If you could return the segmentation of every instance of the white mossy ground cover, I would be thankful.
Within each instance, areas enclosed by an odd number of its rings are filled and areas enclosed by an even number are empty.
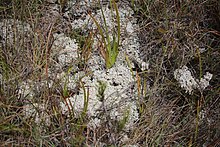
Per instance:
[[[136,60],[139,64],[143,64],[139,57],[139,46],[137,34],[135,30],[139,28],[136,23],[136,19],[132,16],[133,10],[126,5],[119,5],[119,11],[121,27],[121,37],[118,57],[114,66],[108,70],[106,69],[104,60],[100,54],[99,51],[97,38],[94,38],[93,48],[90,59],[88,61],[88,69],[90,73],[87,76],[85,71],[80,71],[77,66],[79,57],[78,50],[80,49],[76,39],[68,37],[67,35],[61,32],[53,34],[54,39],[51,56],[57,56],[57,60],[55,63],[55,69],[59,69],[59,70],[49,69],[49,76],[54,77],[61,80],[60,85],[65,86],[66,83],[69,91],[75,90],[79,81],[83,82],[88,92],[88,107],[87,114],[90,119],[91,117],[90,125],[91,127],[98,126],[97,122],[101,121],[99,117],[101,111],[103,111],[110,116],[110,119],[119,121],[128,116],[128,120],[126,124],[125,130],[129,130],[133,123],[138,120],[137,102],[136,83],[136,78],[131,72],[131,67],[129,67],[127,61],[125,60],[125,56]],[[74,7],[65,13],[64,15],[71,18],[73,16],[83,16],[78,19],[71,20],[72,29],[78,29],[93,30],[98,29],[88,14],[87,13],[88,6],[92,5],[93,6],[98,4],[94,2],[81,1],[78,9]],[[70,97],[68,97],[66,103],[63,101],[59,103],[63,114],[69,114],[68,105],[72,105],[76,116],[78,116],[82,113],[84,106],[85,90],[84,92],[81,87],[78,93]],[[5,20],[0,24],[3,29],[2,33],[4,38],[9,37],[8,39],[13,38],[13,29],[17,28],[22,32],[36,36],[30,25],[26,23],[16,22],[15,26],[9,24],[14,21],[10,20]],[[36,95],[37,97],[38,88],[46,85],[47,82],[43,82],[37,86],[35,81],[29,80],[20,83],[19,97],[30,98],[31,102]],[[34,103],[24,106],[24,114],[28,117],[41,117],[43,122],[48,122],[48,126],[50,124],[48,119],[49,117],[43,111],[47,105]],[[116,24],[115,19],[110,16],[111,11],[107,4],[102,6],[107,23],[110,35]],[[106,84],[106,88],[104,94],[104,100],[100,100],[98,96],[98,90],[100,81]],[[103,24],[102,19],[101,10],[97,8],[92,14],[100,24]],[[60,69],[66,69],[66,67],[71,68],[71,72],[76,71],[73,75],[65,71],[60,72]],[[51,9],[51,13],[57,14],[57,5],[53,5],[56,7]],[[60,17],[61,16],[50,14],[52,15],[51,19],[60,19],[54,16]],[[36,123],[41,123],[40,118],[36,118]],[[144,62],[146,68],[148,68],[148,64]],[[53,85],[53,81],[50,81],[50,86]],[[134,67],[132,61],[130,66]],[[69,5],[74,6],[75,2]]]
[[[132,77],[132,74],[125,59],[125,54],[139,60],[139,54],[138,50],[139,46],[137,34],[134,29],[138,29],[135,18],[131,16],[133,13],[131,9],[127,7],[119,7],[119,11],[121,27],[121,38],[120,43],[119,54],[116,62],[114,66],[110,69],[106,71],[104,60],[98,52],[98,45],[96,44],[97,40],[94,41],[93,48],[93,52],[91,57],[88,62],[88,66],[90,71],[92,71],[92,74],[83,78],[82,79],[89,91],[89,104],[87,113],[91,118],[95,118],[95,121],[91,119],[91,126],[97,126],[97,124],[92,124],[93,123],[101,122],[95,117],[99,114],[100,110],[105,111],[109,114],[111,119],[122,120],[126,113],[130,115],[126,126],[127,128],[132,127],[132,124],[138,119],[137,104],[137,96],[134,88],[135,84],[135,77]],[[81,29],[86,26],[86,29],[96,29],[96,25],[92,21],[89,15],[86,14],[86,9],[84,12],[81,8],[80,12],[75,10],[76,13],[81,13],[77,15],[83,15],[82,19],[73,20],[72,25],[72,29]],[[63,61],[67,60],[66,64],[70,64],[67,62],[78,56],[76,51],[77,47],[74,48],[70,43],[66,43],[66,45],[62,51],[67,53],[59,55],[58,59],[61,66],[66,65]],[[84,96],[85,94],[81,88],[78,95],[68,98],[68,105],[73,105],[76,113],[82,111],[84,106]],[[107,6],[103,6],[104,13],[109,30],[112,30],[115,24],[113,20],[110,15],[111,11]],[[107,86],[104,94],[105,96],[103,103],[97,96],[98,92],[98,81],[104,82]],[[71,78],[69,76],[68,87],[73,90],[76,86],[76,79],[78,79],[84,75],[84,71],[77,73]],[[97,10],[96,12],[92,13],[97,20],[102,25],[101,10]],[[60,103],[64,113],[68,113],[68,108],[65,103]],[[69,38],[60,35],[57,41],[64,39],[67,42],[71,42]],[[84,6],[82,1],[81,6],[82,8]],[[72,50],[72,53],[67,51]],[[75,43],[74,39],[71,41]]]
[[[76,117],[82,113],[85,102],[85,94],[88,99],[88,109],[86,113],[90,119],[89,126],[93,129],[97,128],[102,120],[100,117],[101,112],[105,112],[109,116],[111,120],[121,121],[124,117],[128,117],[124,130],[129,130],[138,119],[139,116],[138,111],[138,103],[136,89],[136,79],[134,75],[132,75],[131,68],[125,59],[125,56],[136,60],[141,66],[142,62],[139,56],[139,50],[138,36],[136,32],[137,27],[136,20],[132,15],[134,11],[126,5],[119,5],[119,11],[121,27],[121,37],[118,57],[116,62],[113,67],[107,70],[105,67],[105,62],[99,52],[99,48],[97,38],[94,38],[93,48],[90,59],[88,61],[88,70],[90,74],[88,74],[84,71],[80,71],[77,66],[77,63],[79,56],[78,52],[79,46],[76,39],[69,37],[63,33],[53,33],[54,40],[51,55],[57,56],[57,60],[55,63],[55,69],[63,69],[67,67],[70,72],[77,71],[71,74],[66,71],[60,72],[60,70],[54,71],[54,69],[49,69],[49,76],[61,79],[60,85],[64,86],[67,85],[69,91],[75,90],[79,81],[84,83],[87,94],[81,87],[77,93],[70,97],[66,98],[66,102],[61,101],[59,105],[64,115],[68,115],[69,111],[68,106],[71,106]],[[96,26],[90,17],[86,12],[86,9],[91,3],[81,1],[81,8],[77,11],[75,6],[64,14],[65,16],[76,15],[83,15],[79,19],[71,21],[72,29],[96,30]],[[24,108],[24,115],[27,117],[35,117],[36,123],[40,124],[41,122],[45,122],[50,125],[49,115],[43,110],[46,110],[47,103],[43,102],[42,105],[34,102],[31,104],[27,104]],[[28,80],[20,83],[19,97],[30,98],[30,103],[37,94],[36,85],[34,81]],[[107,5],[103,5],[104,14],[106,18],[107,24],[110,31],[109,34],[112,31],[116,24],[110,14],[111,12]],[[104,92],[104,99],[102,100],[97,96],[100,81],[106,84],[106,88]],[[21,27],[19,22],[18,25],[13,27],[23,28],[25,32],[31,32],[33,36],[35,31],[32,31],[30,25],[25,23]],[[102,24],[101,10],[99,9],[91,14]],[[148,68],[148,64],[143,61],[143,70]],[[13,31],[6,31],[2,34],[9,34],[13,35]],[[43,84],[38,84],[42,86],[48,85],[43,82]],[[49,87],[53,85],[52,80],[49,86]],[[14,30],[9,26],[8,30]],[[132,61],[130,66],[134,67]],[[3,22],[0,26],[4,26]],[[54,12],[57,9],[53,9]]]
[[[206,71],[206,75],[202,76],[204,77],[200,79],[195,79],[197,78],[193,77],[191,72],[187,66],[184,66],[180,69],[176,69],[174,72],[174,78],[179,82],[180,86],[186,90],[186,93],[192,94],[193,90],[196,90],[197,89],[201,91],[202,92],[205,88],[209,86],[209,82],[212,78],[213,75],[211,73],[207,72]]]

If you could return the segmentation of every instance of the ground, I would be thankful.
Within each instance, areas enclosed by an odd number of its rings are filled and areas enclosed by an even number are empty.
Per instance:
[[[217,0],[185,1],[154,0],[150,1],[138,0],[100,1],[96,0],[90,1],[64,0],[60,1],[54,0],[33,1],[23,0],[10,1],[2,0],[0,4],[0,116],[0,146],[131,146],[135,147],[154,146],[220,146],[220,85],[220,51],[219,47],[220,15],[220,4]],[[107,64],[111,62],[111,67]]]

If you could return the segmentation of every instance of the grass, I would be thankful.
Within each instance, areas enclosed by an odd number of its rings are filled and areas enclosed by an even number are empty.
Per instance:
[[[111,39],[107,24],[105,16],[103,10],[103,9],[101,6],[102,17],[104,24],[104,31],[101,26],[95,18],[90,14],[90,16],[95,23],[97,27],[102,39],[101,40],[100,45],[101,43],[100,51],[103,58],[105,59],[106,67],[108,69],[112,67],[116,61],[118,54],[119,50],[120,34],[121,33],[120,28],[120,18],[118,8],[115,1],[114,0],[110,0],[111,14],[113,18],[113,10],[114,8],[116,13],[117,27],[117,32],[116,34],[114,29],[113,33],[112,40]],[[104,46],[102,45],[104,42]],[[100,2],[100,0],[99,0],[99,4]]]
[[[216,70],[212,70],[206,65],[213,66],[219,65],[219,61],[211,65],[211,63],[208,58],[203,58],[204,55],[211,50],[212,53],[219,49],[219,46],[214,45],[208,40],[204,41],[204,46],[210,50],[202,53],[198,52],[198,48],[193,47],[190,40],[192,39],[197,43],[205,38],[204,36],[200,38],[199,35],[204,35],[208,32],[203,31],[206,29],[202,24],[208,21],[203,17],[207,10],[205,10],[205,3],[211,7],[218,3],[216,1],[200,2],[199,4],[175,1],[180,3],[179,4],[169,1],[139,1],[135,4],[141,6],[135,9],[137,17],[139,17],[139,23],[142,29],[140,32],[140,37],[142,37],[142,50],[146,52],[146,58],[150,60],[151,69],[148,75],[148,79],[152,79],[152,90],[155,90],[164,96],[158,99],[153,98],[154,93],[146,93],[146,101],[140,106],[150,107],[148,113],[158,106],[148,105],[149,101],[151,100],[161,104],[166,103],[170,103],[170,109],[183,107],[185,109],[175,111],[175,117],[179,119],[179,124],[173,120],[170,120],[163,132],[164,135],[160,141],[160,145],[164,145],[167,138],[167,143],[171,145],[171,146],[176,145],[188,146],[190,143],[192,146],[201,145],[206,140],[211,140],[208,136],[213,133],[205,133],[204,131],[208,126],[204,119],[202,121],[199,115],[202,110],[209,110],[207,97],[211,98],[205,94],[207,90],[203,91],[201,97],[201,92],[197,91],[191,96],[187,95],[177,87],[173,86],[177,83],[173,79],[173,71],[177,68],[183,65],[190,65],[194,70],[198,78],[205,74],[206,71],[211,71],[216,74]],[[139,133],[134,132],[134,140],[142,138],[143,140],[149,140],[153,137],[148,133],[149,137],[144,136],[136,138],[136,134],[142,134],[148,131],[141,132],[143,133],[137,132]],[[159,126],[158,122],[154,122],[155,128],[149,128],[146,130],[159,130],[155,126]],[[143,120],[140,121],[146,122],[148,120],[152,123],[152,119],[146,118],[147,114],[145,114]],[[170,126],[171,122],[175,124],[174,126],[179,126],[175,133],[175,127]],[[201,103],[201,99],[202,95],[205,100],[206,98],[206,103]],[[200,23],[200,27],[193,31],[192,28],[195,26],[199,26]],[[179,144],[172,144],[172,140],[176,140]],[[187,129],[188,135],[184,134],[184,129]],[[188,16],[188,23],[183,17]],[[154,134],[159,136],[161,132],[153,133]],[[154,143],[149,146],[158,146]],[[171,132],[166,132],[171,127]],[[189,25],[185,25],[190,23],[195,25]],[[213,97],[218,96],[213,93]],[[161,109],[161,114],[165,117],[162,111]],[[212,92],[217,90],[215,87]],[[156,52],[154,48],[158,48]],[[176,134],[174,136],[168,134],[170,134]],[[151,113],[156,114],[156,111]],[[200,9],[195,9],[199,7],[200,5]],[[187,49],[183,46],[189,47]],[[167,108],[162,106],[161,106],[161,108]],[[214,107],[217,109],[218,105]],[[147,27],[144,26],[148,23]],[[200,33],[196,33],[197,30]],[[209,25],[205,27],[210,27]],[[189,115],[182,115],[187,114]]]
[[[104,44],[100,51],[105,60],[106,68],[114,68],[119,50],[121,34],[119,11],[120,7],[120,2],[111,1],[110,5],[111,11],[115,11],[116,17],[116,31],[110,32],[102,8],[103,25],[96,20],[94,16],[89,15],[98,28],[98,32],[80,33],[84,30],[74,30],[70,36],[76,39],[80,45],[78,61],[80,69],[86,72],[75,81],[77,92],[68,87],[69,81],[68,76],[79,72],[73,66],[69,67],[64,76],[60,79],[55,76],[49,76],[51,72],[56,72],[55,59],[50,43],[52,44],[53,32],[59,31],[56,25],[52,25],[46,30],[37,31],[39,36],[25,31],[27,22],[33,30],[37,30],[37,26],[44,22],[41,18],[46,14],[42,12],[49,5],[44,1],[34,1],[20,0],[10,1],[2,0],[0,4],[0,18],[6,19],[10,18],[14,26],[14,32],[10,39],[9,34],[10,27],[8,19],[5,23],[0,30],[0,140],[0,146],[60,146],[101,146],[101,142],[111,146],[126,146],[130,145],[147,146],[200,146],[212,144],[217,144],[220,136],[220,106],[219,89],[220,78],[219,74],[220,68],[219,34],[220,28],[220,5],[217,0],[197,1],[180,1],[154,0],[148,1],[142,0],[128,1],[134,10],[140,29],[137,33],[139,34],[140,49],[150,64],[149,70],[135,74],[131,66],[131,61],[127,58],[128,67],[136,81],[139,115],[139,119],[129,131],[124,130],[130,112],[129,107],[119,121],[112,120],[106,110],[100,112],[102,123],[96,128],[89,127],[90,118],[87,114],[89,107],[91,96],[89,89],[83,79],[93,74],[88,71],[89,61],[93,54],[94,35],[101,35],[100,43]],[[199,79],[208,71],[213,74],[213,78],[210,82],[210,86],[202,91],[195,91],[189,96],[178,84],[173,75],[174,70],[186,64],[192,71],[195,77]],[[84,100],[82,111],[77,117],[73,111],[74,104],[68,102],[70,96],[76,96],[79,91],[83,92]],[[97,96],[102,102],[105,98],[105,91],[108,85],[101,80],[97,86]],[[67,112],[63,113],[59,102],[65,103],[69,108]],[[32,107],[32,115],[28,115],[22,111],[27,107]],[[29,86],[33,92],[24,90],[21,86]],[[65,0],[60,3],[62,9],[68,4]],[[8,29],[7,36],[3,36],[3,27]],[[124,136],[128,136],[129,140],[121,141]],[[18,29],[17,24],[23,27]],[[200,51],[203,47],[206,51]],[[40,117],[40,121],[34,121]],[[149,81],[149,86],[145,85]],[[25,85],[21,83],[30,83]]]
[[[103,102],[105,98],[105,93],[104,95],[107,85],[106,83],[102,81],[98,81],[99,86],[98,84],[97,86],[98,88],[98,92],[97,96],[101,102]]]

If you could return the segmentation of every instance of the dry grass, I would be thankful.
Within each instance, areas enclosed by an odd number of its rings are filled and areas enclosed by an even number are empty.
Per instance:
[[[219,56],[219,25],[218,27],[220,17],[219,12],[220,4],[216,1],[166,1],[161,0],[148,2],[144,1],[137,1],[140,7],[137,11],[137,17],[140,17],[139,22],[141,28],[140,33],[143,57],[150,61],[151,69],[148,79],[152,81],[151,91],[156,89],[156,93],[147,95],[144,104],[148,111],[145,112],[137,125],[137,129],[134,133],[134,142],[143,142],[142,146],[156,146],[160,145],[177,146],[202,146],[203,144],[211,142],[219,137],[219,129],[216,128],[219,126],[219,120],[215,116],[219,110],[217,101],[219,101],[219,66],[220,61]],[[175,69],[185,65],[193,69],[193,73],[198,77],[208,71],[215,75],[208,89],[201,92],[194,92],[193,95],[189,95],[179,88],[178,84],[173,78],[173,73]],[[198,107],[204,112],[204,119],[196,120],[196,113]],[[205,52],[200,53],[200,57],[198,56],[197,49],[206,48]],[[195,133],[196,125],[199,132]],[[203,104],[197,105],[198,100]],[[199,67],[203,67],[201,71]],[[210,113],[210,111],[215,112],[216,113]],[[211,104],[213,107],[209,108]],[[211,119],[212,122],[208,123]]]
[[[140,26],[139,36],[141,45],[141,52],[144,59],[150,61],[150,70],[144,74],[139,74],[142,84],[144,80],[150,81],[150,88],[139,84],[140,108],[140,119],[135,124],[128,134],[117,127],[124,122],[116,122],[112,120],[108,120],[109,116],[106,114],[105,119],[99,128],[93,129],[86,127],[89,119],[84,113],[78,118],[74,117],[74,113],[70,112],[70,116],[63,115],[58,104],[61,101],[66,102],[66,97],[75,93],[65,89],[58,78],[52,77],[48,77],[48,68],[53,69],[53,65],[56,61],[54,52],[51,48],[53,41],[53,32],[64,32],[70,34],[69,29],[62,30],[60,24],[62,17],[52,23],[46,21],[47,8],[48,4],[40,1],[17,0],[13,1],[2,0],[0,3],[0,15],[1,21],[6,18],[11,20],[14,24],[14,32],[11,38],[3,37],[0,28],[0,74],[2,75],[0,83],[0,146],[88,146],[92,144],[95,146],[101,146],[101,142],[114,146],[121,146],[124,144],[135,144],[141,146],[199,146],[217,143],[220,136],[220,84],[220,48],[219,44],[220,30],[220,3],[216,0],[200,0],[186,1],[176,0],[172,1],[166,0],[151,0],[153,1],[139,0],[134,3],[133,7]],[[196,77],[208,71],[214,75],[208,88],[201,92],[197,91],[190,95],[180,88],[178,84],[174,79],[173,74],[174,70],[184,65],[189,66],[193,71]],[[20,93],[22,82],[30,82],[35,93]],[[90,55],[91,48],[85,45],[82,51],[83,57],[78,59],[86,63]],[[33,107],[36,111],[35,116],[28,117],[23,111],[27,106]],[[23,27],[27,22],[35,33],[26,31],[25,28],[19,30],[16,26],[18,23],[19,19]],[[123,143],[119,141],[126,133],[130,139]],[[84,42],[89,42],[93,39],[89,34],[87,39],[83,36]],[[198,121],[197,114],[198,107],[203,116]],[[198,55],[198,48],[205,48],[206,50]],[[36,122],[37,115],[43,118],[40,122]],[[5,21],[5,27],[9,29],[9,22]],[[50,125],[47,124],[47,118],[50,118]],[[63,24],[68,29],[68,22]],[[52,86],[49,86],[51,81],[53,82]],[[197,126],[198,130],[194,130]]]

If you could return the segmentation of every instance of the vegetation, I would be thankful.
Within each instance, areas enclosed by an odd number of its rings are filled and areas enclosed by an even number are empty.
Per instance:
[[[112,37],[113,39],[111,42],[110,32],[109,32],[107,24],[103,10],[102,6],[101,8],[102,16],[104,23],[104,33],[100,25],[94,17],[90,14],[91,17],[95,23],[98,29],[102,39],[100,43],[101,45],[100,50],[101,54],[105,60],[106,66],[107,69],[111,68],[114,64],[116,61],[118,54],[119,50],[120,34],[120,20],[118,8],[114,0],[110,0],[111,12],[112,18],[113,16],[113,8],[115,9],[117,22],[117,35],[116,34],[114,29]],[[104,46],[102,45],[104,42]],[[100,2],[100,0],[99,0],[99,4]],[[117,38],[115,37],[117,36]]]
[[[105,45],[101,49],[102,56],[105,60],[107,69],[112,68],[116,60],[119,51],[120,29],[119,5],[120,1],[111,1],[110,8],[116,12],[117,31],[113,32],[113,41],[111,39],[103,11],[101,16],[104,20],[104,29],[91,14],[91,18],[98,28],[98,32],[83,33],[83,30],[71,32],[60,30],[59,20],[46,27],[42,26],[47,23],[43,18],[47,14],[48,2],[43,0],[0,0],[0,7],[0,89],[0,146],[103,146],[126,146],[130,145],[143,146],[210,146],[220,145],[220,84],[220,4],[218,0],[194,0],[190,1],[174,0],[136,0],[127,1],[134,11],[140,27],[138,31],[141,52],[144,52],[145,58],[149,60],[150,68],[146,71],[137,74],[139,119],[127,133],[124,129],[130,110],[126,112],[120,121],[111,120],[105,109],[100,113],[103,122],[95,130],[89,127],[89,118],[87,114],[89,102],[89,89],[82,80],[91,73],[87,71],[87,63],[92,54],[93,33],[101,35],[100,43]],[[54,31],[65,33],[74,38],[80,43],[79,59],[80,70],[85,70],[85,75],[76,80],[74,90],[68,89],[67,84],[69,84],[68,77],[72,72],[77,73],[72,67],[68,67],[68,71],[66,71],[64,84],[56,77],[50,77],[50,69],[54,69],[56,58],[51,49],[54,40],[53,35]],[[189,94],[183,90],[173,76],[174,71],[184,65],[188,66],[196,78],[200,80],[207,71],[213,74],[210,86],[203,90],[196,90]],[[68,97],[76,95],[81,89],[83,93],[83,110],[78,117],[72,110],[73,106]],[[104,101],[107,84],[100,81],[97,90],[100,101]],[[66,116],[62,111],[58,102],[65,103],[68,107]],[[64,0],[59,6],[62,14],[68,2]],[[26,24],[30,24],[29,26],[35,33],[27,31]],[[126,134],[129,139],[122,142],[121,138]],[[21,88],[22,83],[28,83],[29,87]],[[11,27],[14,31],[13,35],[9,36]],[[146,87],[146,81],[150,81],[150,87]],[[27,111],[28,107],[32,108],[33,112]],[[33,93],[23,89],[32,89]],[[127,59],[131,71],[130,60]],[[3,30],[8,34],[3,36]],[[17,29],[16,25],[23,26]]]

